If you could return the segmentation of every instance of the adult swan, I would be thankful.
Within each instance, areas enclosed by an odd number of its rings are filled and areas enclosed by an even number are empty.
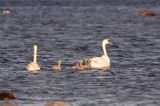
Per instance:
[[[104,39],[102,43],[102,47],[103,49],[104,55],[103,55],[100,57],[95,57],[91,58],[91,59],[90,67],[92,68],[99,69],[109,69],[110,65],[110,59],[107,54],[106,47],[106,45],[111,45],[112,43],[113,42],[109,39]]]
[[[29,72],[33,72],[34,73],[38,71],[39,69],[40,71],[40,68],[37,62],[37,45],[34,45],[33,49],[34,47],[34,55],[33,62],[29,63],[26,67]]]

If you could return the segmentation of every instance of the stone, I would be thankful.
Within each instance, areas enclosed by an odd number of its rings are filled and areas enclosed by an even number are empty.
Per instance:
[[[48,102],[43,106],[71,106],[67,103],[62,101],[56,101],[52,102]]]
[[[9,92],[4,92],[0,93],[0,100],[5,100],[16,99],[15,95],[13,93]]]

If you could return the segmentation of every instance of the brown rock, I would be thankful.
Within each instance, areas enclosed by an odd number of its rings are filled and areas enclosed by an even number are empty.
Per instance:
[[[144,11],[139,13],[141,14],[139,15],[144,16],[156,16],[160,15],[152,11]]]
[[[71,106],[69,104],[62,101],[56,101],[52,102],[48,102],[43,106]]]
[[[16,99],[15,95],[13,93],[9,92],[3,92],[1,93],[0,94],[0,100],[7,100],[12,99]]]
[[[10,11],[8,9],[4,9],[2,12],[3,17],[4,16],[6,16],[10,15]]]
[[[0,104],[0,106],[18,106],[18,104],[9,102],[4,103]]]

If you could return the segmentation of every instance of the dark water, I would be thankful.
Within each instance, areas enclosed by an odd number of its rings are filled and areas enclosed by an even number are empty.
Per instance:
[[[91,1],[87,0],[71,1],[68,0],[52,1],[47,0],[46,2],[42,1],[26,2],[7,1],[8,5],[11,12],[10,16],[6,17],[0,16],[0,91],[10,91],[16,94],[17,98],[16,101],[23,106],[42,106],[46,101],[59,100],[65,101],[74,106],[160,106],[160,54],[160,17],[142,17],[138,15],[141,10],[152,10],[160,13],[160,0],[121,0],[117,1],[109,0],[95,0]],[[111,59],[111,69],[107,72],[100,72],[95,70],[80,72],[76,72],[70,68],[81,58],[84,59],[91,56],[102,56],[101,41],[107,38],[111,39],[113,41],[113,45],[108,48],[108,54]],[[33,47],[32,49],[33,44],[38,44],[38,62],[42,69],[38,74],[32,75],[25,70],[25,66],[32,61]],[[62,70],[59,72],[55,72],[51,71],[51,67],[59,56],[62,60]]]

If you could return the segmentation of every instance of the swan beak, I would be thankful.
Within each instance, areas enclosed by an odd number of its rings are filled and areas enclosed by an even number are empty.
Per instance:
[[[108,44],[111,45],[112,45],[112,41],[110,40],[108,40]]]

